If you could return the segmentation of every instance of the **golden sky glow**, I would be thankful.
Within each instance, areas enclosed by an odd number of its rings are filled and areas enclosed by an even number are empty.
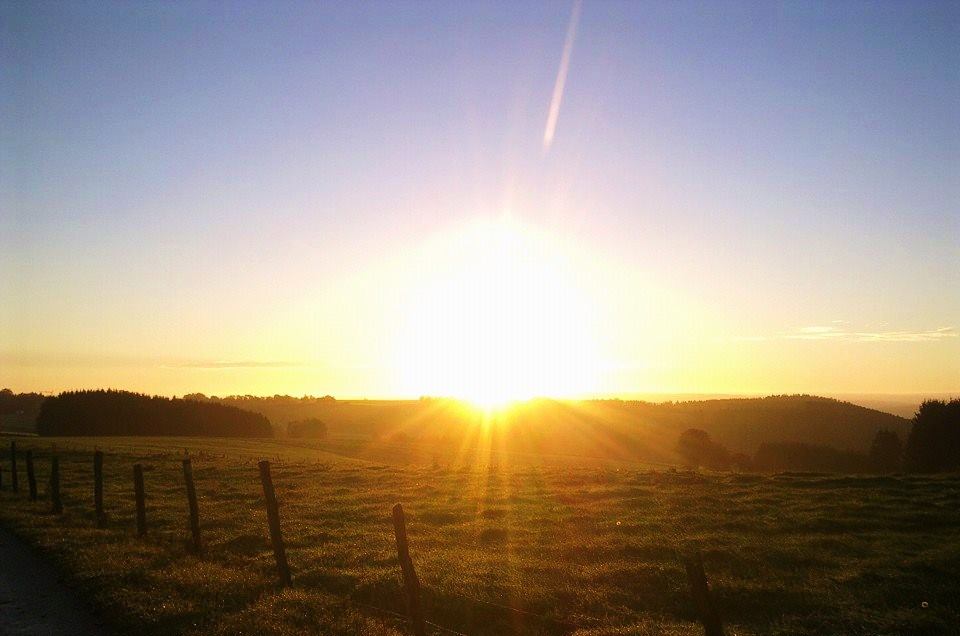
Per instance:
[[[462,397],[487,407],[534,396],[570,397],[681,393],[855,393],[951,391],[958,372],[956,329],[909,330],[839,321],[772,329],[769,315],[792,310],[794,299],[787,297],[759,312],[676,289],[655,254],[631,266],[624,256],[591,249],[571,233],[554,233],[525,219],[521,212],[504,211],[496,215],[475,215],[408,241],[321,285],[303,275],[295,293],[277,301],[267,277],[251,277],[264,302],[228,293],[230,287],[196,285],[179,303],[154,310],[140,303],[83,307],[80,312],[43,311],[35,325],[20,325],[21,347],[2,351],[4,382],[16,389],[53,392],[71,388],[108,386],[160,393],[334,394],[341,397],[415,397],[427,395]]]

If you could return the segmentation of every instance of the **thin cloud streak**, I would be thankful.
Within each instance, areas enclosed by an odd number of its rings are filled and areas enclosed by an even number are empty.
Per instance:
[[[566,36],[560,65],[556,79],[543,138],[544,151],[548,151],[552,144],[555,132],[564,91],[571,56],[582,5],[582,0],[575,0]]]
[[[167,368],[215,369],[250,368],[284,368],[300,366],[299,364],[279,361],[188,361],[179,363],[160,365]]]
[[[783,339],[790,340],[804,340],[870,342],[933,342],[960,337],[960,333],[955,327],[942,327],[937,329],[925,330],[854,331],[841,329],[835,326],[816,325],[801,328],[795,332],[768,336],[742,336],[734,339],[744,341],[758,341]]]

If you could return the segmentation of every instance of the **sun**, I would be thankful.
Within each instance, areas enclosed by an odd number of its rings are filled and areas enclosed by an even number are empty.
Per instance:
[[[457,397],[489,410],[536,396],[564,397],[581,395],[590,390],[597,365],[591,304],[577,282],[572,263],[555,244],[542,235],[510,218],[475,223],[448,236],[425,259],[421,278],[407,299],[398,331],[397,366],[401,391],[408,394]]]

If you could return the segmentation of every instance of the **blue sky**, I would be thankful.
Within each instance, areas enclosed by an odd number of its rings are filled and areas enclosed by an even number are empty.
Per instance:
[[[396,275],[430,237],[506,211],[567,246],[592,283],[608,374],[591,391],[700,390],[920,391],[960,389],[960,38],[960,7],[955,3],[617,3],[585,1],[582,6],[554,143],[545,151],[542,135],[573,3],[3,3],[0,15],[0,265],[3,269],[0,355],[19,388],[60,389],[93,380],[161,392],[209,389],[390,394],[396,390],[372,343],[401,338],[382,320],[417,277]],[[170,373],[171,362],[252,363],[234,374]],[[293,360],[296,371],[255,366]],[[676,370],[692,364],[703,368],[691,376]]]

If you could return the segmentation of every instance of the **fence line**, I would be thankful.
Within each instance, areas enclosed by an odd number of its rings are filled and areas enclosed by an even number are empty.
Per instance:
[[[27,449],[25,456],[29,497],[31,501],[37,501],[37,487],[33,457],[33,449]]]
[[[382,613],[401,620],[405,622],[410,619],[408,616],[385,608],[357,601],[351,599],[351,603],[364,608]],[[467,634],[455,630],[426,620],[425,624],[441,631],[459,636],[468,636]]]
[[[63,508],[60,490],[60,482],[59,459],[57,455],[52,455],[51,460],[50,484],[49,488],[51,500],[51,514],[59,515],[63,513]]]
[[[269,461],[263,460],[258,464],[264,495],[271,541],[281,585],[288,586],[292,585],[290,569],[287,561],[284,541],[282,535],[279,513],[279,508],[272,480]]]
[[[199,512],[193,476],[191,459],[187,456],[182,462],[183,472],[185,481],[188,504],[190,526],[192,541],[192,550],[198,555],[202,554],[201,529],[200,530]]]
[[[408,611],[406,615],[381,607],[350,598],[352,604],[408,621],[415,636],[426,636],[426,625],[446,633],[462,636],[468,636],[454,629],[426,620],[422,610],[420,592],[423,586],[415,570],[410,552],[403,506],[398,502],[392,509],[393,522],[399,562],[403,574],[404,592]],[[697,618],[703,626],[705,636],[724,636],[724,630],[704,571],[702,557],[699,551],[695,551],[684,558],[684,565]],[[288,587],[292,582],[280,526],[279,507],[270,472],[270,461],[263,460],[258,463],[267,511],[268,526],[281,584]],[[452,591],[430,584],[427,588],[451,597],[472,602],[570,629],[581,629],[584,625]],[[199,512],[190,456],[186,456],[182,462],[189,512],[192,552],[202,556]],[[98,527],[106,527],[106,517],[103,505],[103,452],[98,449],[94,451],[94,494],[96,521]],[[136,498],[136,516],[138,537],[146,535],[143,474],[143,465],[134,464],[134,486]],[[49,493],[54,514],[62,514],[63,507],[61,500],[59,458],[53,453],[51,460]],[[32,448],[25,452],[30,490],[30,501],[37,500]],[[12,491],[18,492],[16,467],[17,455],[16,442],[11,442],[11,471]],[[602,624],[601,618],[581,616],[586,621]],[[218,455],[207,453],[211,458]]]
[[[401,504],[397,502],[392,509],[393,522],[399,562],[402,570],[406,598],[409,616],[415,636],[425,636],[425,623],[420,600],[420,584],[409,551],[404,509]]]
[[[147,532],[145,501],[145,493],[142,464],[136,463],[133,468],[136,509],[137,535],[141,537],[145,536]]]
[[[103,505],[103,452],[97,449],[94,454],[94,496],[96,523],[99,528],[104,528],[106,525],[106,518]]]
[[[19,491],[17,464],[17,458],[16,441],[11,441],[10,451],[11,459],[11,479],[12,489],[15,493]]]

